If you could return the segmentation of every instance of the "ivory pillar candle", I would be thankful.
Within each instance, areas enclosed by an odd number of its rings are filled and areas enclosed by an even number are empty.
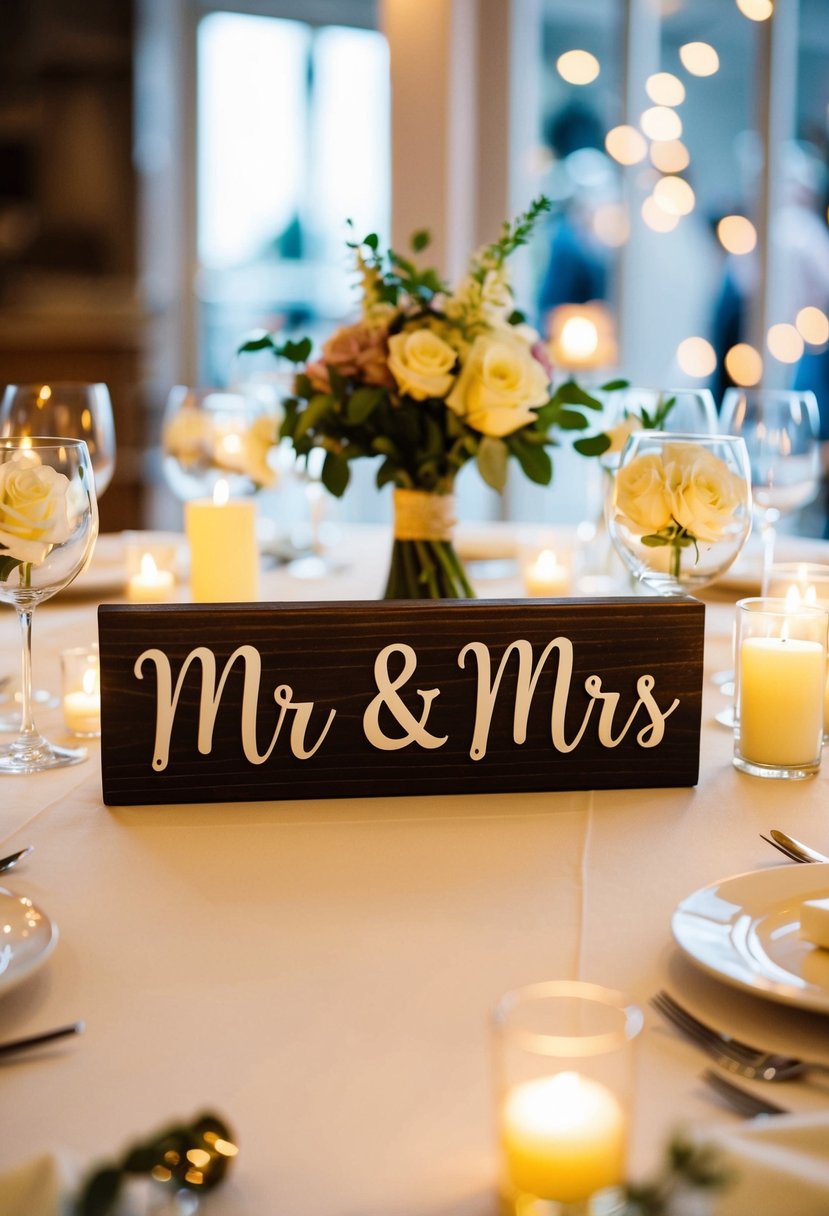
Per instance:
[[[826,658],[828,614],[826,608],[766,597],[743,600],[738,603],[735,654],[737,681],[738,726],[735,736],[734,765],[754,776],[799,778],[812,775],[820,765],[826,700]]]
[[[254,502],[250,499],[228,500],[226,483],[219,482],[213,500],[196,500],[185,503],[185,529],[190,549],[190,571],[191,593],[194,602],[244,602],[258,600],[258,581],[259,559],[256,537],[256,515]]]
[[[618,1099],[605,1085],[572,1071],[521,1083],[508,1093],[503,1112],[502,1135],[507,1167],[511,1182],[517,1190],[540,1198],[567,1203],[581,1202],[600,1189],[618,1184],[623,1180],[626,1137],[626,1118]]]
[[[813,763],[821,748],[826,680],[824,650],[820,643],[793,639],[752,637],[743,641],[740,652],[741,676],[740,736],[742,753],[747,760],[772,766],[789,767]]]

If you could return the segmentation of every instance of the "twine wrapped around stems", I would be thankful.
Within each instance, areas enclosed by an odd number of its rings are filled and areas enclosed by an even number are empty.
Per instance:
[[[384,595],[384,599],[435,599],[474,598],[474,592],[452,544],[452,529],[454,525],[454,497],[450,494],[435,494],[423,491],[396,488],[394,492],[395,525],[394,536],[388,580]]]

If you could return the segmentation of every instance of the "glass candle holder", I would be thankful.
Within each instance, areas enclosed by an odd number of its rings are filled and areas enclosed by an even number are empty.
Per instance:
[[[787,779],[800,779],[814,775],[819,769],[823,737],[826,690],[827,631],[829,627],[829,610],[816,605],[797,604],[790,598],[755,597],[738,601],[735,632],[736,714],[734,766],[749,775]]]
[[[87,647],[78,647],[63,651],[61,655],[62,681],[62,703],[65,726],[70,733],[84,737],[95,737],[100,735],[101,727],[100,673],[98,647],[94,645]]]
[[[164,602],[172,598],[175,588],[179,558],[179,541],[163,534],[141,533],[126,533],[125,540],[126,570],[127,574],[126,594],[129,601],[137,603],[151,603]]]
[[[525,593],[528,598],[559,598],[571,596],[572,572],[569,566],[563,562],[553,547],[521,544],[519,556]]]
[[[829,565],[805,562],[791,562],[787,563],[773,563],[770,568],[767,595],[774,597],[783,597],[796,605],[800,603],[815,604],[829,610]],[[824,705],[824,743],[829,739],[829,672],[828,674]]]
[[[633,1042],[643,1026],[642,1012],[620,993],[582,981],[550,981],[520,988],[503,995],[494,1012],[497,1119],[502,1161],[502,1213],[582,1213],[592,1196],[622,1184],[625,1174],[633,1072]]]

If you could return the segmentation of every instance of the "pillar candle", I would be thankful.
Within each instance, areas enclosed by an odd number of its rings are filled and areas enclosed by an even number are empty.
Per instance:
[[[580,1202],[601,1189],[620,1183],[623,1178],[626,1135],[626,1119],[621,1105],[613,1093],[601,1083],[574,1072],[561,1073],[516,1085],[507,1095],[502,1118],[502,1137],[510,1181],[517,1190],[540,1198],[567,1203]]]
[[[770,766],[791,767],[813,763],[820,756],[826,688],[826,676],[824,650],[820,643],[794,639],[762,637],[748,637],[743,641],[740,651],[740,750],[745,760]]]
[[[88,736],[99,734],[101,729],[101,704],[98,668],[89,667],[83,674],[81,687],[66,692],[63,698],[63,714],[66,727],[71,732],[79,735]]]
[[[259,559],[256,541],[256,515],[254,502],[249,499],[222,501],[227,492],[226,483],[219,482],[213,500],[195,500],[185,504],[185,527],[190,549],[190,579],[193,602],[241,602],[257,600]]]

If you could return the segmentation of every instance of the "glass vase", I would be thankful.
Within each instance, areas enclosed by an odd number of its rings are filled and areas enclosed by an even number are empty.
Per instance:
[[[454,521],[454,497],[450,494],[434,494],[423,491],[396,489],[394,493],[394,538],[384,599],[443,599],[474,598],[474,593],[462,564],[454,548],[452,537]]]

